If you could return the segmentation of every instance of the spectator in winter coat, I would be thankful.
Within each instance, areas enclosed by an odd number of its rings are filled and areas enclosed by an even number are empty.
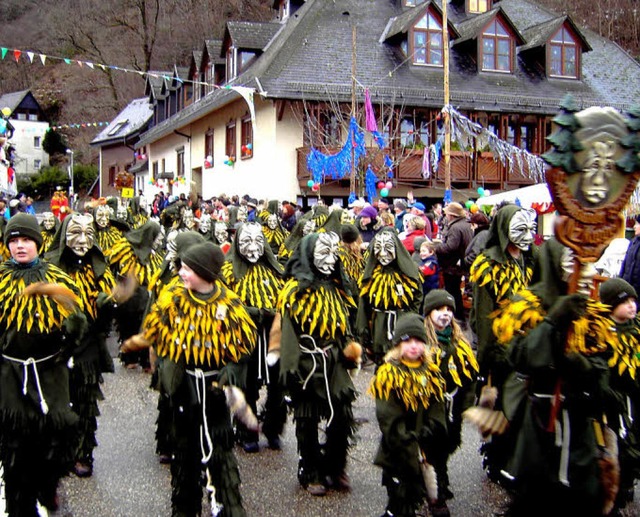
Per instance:
[[[420,260],[419,269],[423,276],[423,293],[425,297],[432,290],[439,288],[439,276],[440,270],[436,253],[436,243],[424,240],[419,248]]]
[[[489,238],[489,233],[488,229],[490,224],[489,218],[482,212],[476,212],[470,217],[470,222],[474,232],[474,235],[469,245],[465,251],[465,263],[469,268],[475,259],[484,249]]]
[[[637,293],[640,291],[640,215],[638,215],[633,226],[634,236],[630,243],[626,252],[625,257],[620,270],[620,277],[633,286]]]
[[[383,225],[382,221],[379,220],[377,210],[372,206],[370,205],[363,208],[359,215],[356,218],[355,224],[360,232],[364,244],[368,245]]]
[[[395,213],[395,227],[397,232],[400,233],[404,232],[403,219],[407,211],[407,204],[404,200],[400,199],[396,199],[394,202],[393,209]]]
[[[468,274],[468,269],[464,263],[464,257],[465,251],[473,236],[473,231],[471,225],[466,218],[466,213],[461,203],[453,202],[445,207],[444,212],[447,218],[447,231],[442,241],[436,249],[439,263],[442,269],[444,284],[444,288],[454,297],[456,310],[455,317],[461,322],[465,323],[465,318],[461,287],[462,277]]]
[[[425,223],[423,219],[417,216],[410,219],[408,229],[406,236],[402,239],[402,243],[410,254],[413,254],[416,250],[414,243],[415,237],[426,237],[425,232]]]

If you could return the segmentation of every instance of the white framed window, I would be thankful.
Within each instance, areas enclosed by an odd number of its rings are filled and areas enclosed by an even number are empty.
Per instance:
[[[33,141],[34,143],[34,148],[36,149],[40,149],[41,147],[41,137],[39,136],[35,136]]]

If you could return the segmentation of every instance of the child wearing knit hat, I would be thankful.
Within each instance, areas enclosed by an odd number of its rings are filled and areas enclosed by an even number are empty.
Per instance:
[[[620,472],[619,490],[615,503],[615,510],[623,509],[634,497],[634,485],[640,471],[640,431],[636,422],[640,409],[639,387],[637,377],[637,370],[640,365],[640,323],[637,318],[637,293],[629,283],[620,278],[611,278],[600,284],[599,290],[600,301],[611,307],[610,317],[615,325],[617,341],[611,344],[616,352],[613,356],[620,358],[613,364],[609,363],[609,388],[607,392],[607,399],[603,405],[606,409],[607,425],[617,435],[618,457]]]
[[[446,423],[443,393],[444,380],[430,352],[423,317],[414,313],[404,313],[398,318],[392,341],[393,348],[386,354],[384,362],[378,369],[368,391],[376,400],[376,415],[382,435],[374,463],[382,468],[382,484],[386,487],[388,498],[385,516],[402,516],[415,515],[426,499],[432,506],[438,499],[438,482],[433,462],[446,439]],[[446,513],[431,513],[438,516],[450,515]]]
[[[438,481],[438,501],[430,507],[433,515],[446,515],[446,500],[452,498],[453,494],[450,489],[447,464],[450,457],[461,444],[463,412],[474,404],[477,378],[479,367],[472,349],[454,317],[455,307],[454,297],[444,289],[434,289],[425,296],[423,305],[427,342],[434,347],[437,355],[436,361],[445,381],[445,401],[447,417],[447,436],[438,449],[439,454],[434,458]]]

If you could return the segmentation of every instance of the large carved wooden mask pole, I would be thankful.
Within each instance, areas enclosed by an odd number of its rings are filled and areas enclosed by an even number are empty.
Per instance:
[[[611,107],[591,107],[579,112],[572,98],[568,96],[562,102],[561,111],[554,119],[555,131],[548,139],[554,148],[542,156],[550,166],[546,173],[546,179],[555,206],[560,215],[555,228],[555,234],[559,241],[573,250],[579,266],[595,262],[609,243],[619,233],[622,211],[633,192],[640,177],[640,108],[633,108],[626,116]]]

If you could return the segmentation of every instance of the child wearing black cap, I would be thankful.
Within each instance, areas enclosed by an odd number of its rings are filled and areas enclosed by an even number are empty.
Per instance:
[[[459,325],[454,318],[455,306],[455,298],[444,289],[434,289],[425,296],[423,308],[425,316],[425,324],[428,343],[436,348],[437,356],[437,363],[445,380],[445,400],[447,420],[447,441],[439,449],[442,454],[434,466],[438,475],[438,505],[446,508],[446,500],[453,497],[449,484],[447,463],[450,457],[461,444],[463,412],[474,404],[475,397],[476,381],[479,368],[476,358]]]
[[[446,429],[444,395],[445,381],[427,346],[427,337],[423,317],[414,313],[405,313],[398,318],[392,342],[393,348],[387,353],[370,386],[369,392],[376,400],[376,414],[382,435],[374,463],[382,468],[382,484],[387,488],[388,502],[384,516],[414,516],[426,499],[431,507],[438,499],[438,481],[433,465],[436,454],[446,439]],[[445,503],[443,512],[439,513],[432,508],[432,515],[444,516],[449,514]]]
[[[633,498],[635,480],[640,477],[640,429],[637,424],[640,417],[640,387],[637,370],[640,365],[640,323],[637,318],[637,294],[634,288],[626,281],[620,278],[611,278],[602,283],[598,289],[601,302],[612,307],[610,316],[614,323],[618,339],[613,343],[614,353],[609,363],[609,387],[605,408],[608,425],[617,436],[620,471],[620,484],[615,504],[616,509],[623,509]]]
[[[182,283],[169,283],[160,293],[144,320],[143,326],[144,338],[137,343],[124,342],[123,351],[154,345],[158,356],[164,360],[158,376],[164,391],[169,397],[173,459],[171,463],[172,485],[172,515],[196,516],[201,513],[203,469],[207,479],[207,486],[211,493],[212,510],[222,511],[224,515],[245,516],[242,504],[239,470],[233,453],[234,437],[230,413],[226,398],[237,392],[221,386],[234,383],[243,373],[232,367],[249,357],[257,338],[255,325],[239,297],[224,285],[220,277],[220,270],[225,257],[220,248],[209,241],[190,245],[180,254],[181,266],[179,273]]]

